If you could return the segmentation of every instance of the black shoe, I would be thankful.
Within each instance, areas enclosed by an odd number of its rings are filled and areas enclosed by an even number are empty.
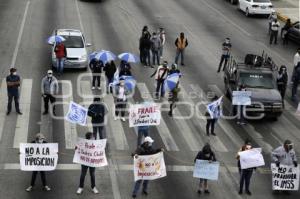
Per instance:
[[[242,192],[241,190],[237,193],[241,195],[242,193],[243,195],[243,190]]]
[[[205,190],[204,192],[205,194],[209,194],[210,193],[209,190]]]
[[[144,190],[143,191],[142,193],[145,195],[148,195],[148,192]]]
[[[22,115],[23,113],[19,111],[17,111],[17,114]]]
[[[48,113],[48,111],[44,111],[43,114],[43,115],[47,115]]]
[[[253,194],[248,190],[247,189],[246,194],[251,195]]]
[[[186,64],[182,63],[180,64],[183,66]]]
[[[132,194],[132,198],[136,198],[136,194]]]
[[[169,111],[168,114],[171,118],[173,116],[171,111]]]
[[[8,111],[7,110],[6,115],[9,115],[10,113],[10,111]]]
[[[216,72],[219,73],[221,71],[219,70]]]
[[[202,193],[201,190],[198,190],[197,193],[200,194]]]
[[[212,132],[211,134],[214,136],[216,136],[216,134]]]

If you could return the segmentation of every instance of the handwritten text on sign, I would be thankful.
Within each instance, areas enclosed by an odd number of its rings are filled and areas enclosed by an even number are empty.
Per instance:
[[[286,190],[295,191],[299,189],[299,165],[298,167],[294,167],[294,165],[289,166],[285,165],[280,165],[280,167],[278,167],[273,163],[271,164],[272,176],[272,189],[275,190]]]
[[[213,180],[218,180],[219,168],[219,162],[210,162],[207,160],[196,160],[195,169],[194,167],[193,177],[198,178]]]
[[[261,148],[254,148],[249,150],[243,151],[238,153],[240,157],[241,168],[244,169],[256,167],[263,166],[265,165],[264,159],[261,153]]]
[[[154,103],[151,103],[147,104],[141,104],[131,105],[129,111],[129,125],[130,127],[139,126],[145,126],[158,125],[160,124],[161,114],[159,105],[158,105]]]

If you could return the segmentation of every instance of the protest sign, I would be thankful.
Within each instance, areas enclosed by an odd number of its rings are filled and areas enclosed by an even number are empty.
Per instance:
[[[160,106],[154,103],[149,103],[145,104],[139,104],[131,105],[129,111],[129,125],[130,127],[139,126],[148,126],[159,125],[161,117]]]
[[[20,162],[21,170],[26,171],[48,171],[55,170],[56,166],[57,166],[58,156],[58,144],[56,143],[40,143],[42,144],[34,143],[20,143]]]
[[[250,95],[251,97],[251,91],[233,91],[232,96],[233,94],[232,103],[234,105],[251,105],[251,100]]]
[[[87,115],[88,110],[84,107],[72,101],[70,103],[68,112],[65,118],[68,121],[72,123],[78,124],[86,127]]]
[[[75,153],[73,158],[73,162],[91,167],[100,167],[105,166],[107,165],[107,161],[105,153],[105,148],[107,140],[106,139],[94,140],[89,140],[81,138],[78,138],[78,141],[76,147]]]
[[[297,191],[299,188],[299,166],[295,167],[294,166],[294,165],[289,166],[285,165],[281,165],[281,163],[279,167],[275,166],[277,165],[273,163],[271,164],[272,176],[272,189],[275,190],[282,190]]]
[[[221,109],[220,104],[221,106],[223,96],[221,96],[218,100],[214,101],[211,103],[207,105],[207,110],[211,118],[219,118],[221,114]]]
[[[265,165],[264,159],[261,153],[261,148],[254,148],[249,150],[243,151],[242,151],[238,153],[240,157],[241,169],[245,169],[250,168],[257,167]]]
[[[163,155],[163,151],[153,155],[139,155],[138,158],[134,157],[134,179],[135,181],[140,180],[152,180],[164,177],[166,176],[166,168]]]
[[[198,178],[213,180],[218,180],[219,168],[219,162],[211,162],[211,163],[207,160],[198,160],[197,158],[195,165],[193,175],[193,177]]]

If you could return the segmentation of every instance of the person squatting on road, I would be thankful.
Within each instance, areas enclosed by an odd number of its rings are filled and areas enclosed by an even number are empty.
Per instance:
[[[116,70],[116,66],[113,60],[111,61],[106,63],[104,68],[103,69],[105,73],[106,79],[106,90],[107,94],[112,93],[113,93],[112,87],[108,85],[111,85],[109,84],[113,83],[114,77],[114,75],[117,69]]]
[[[42,96],[44,100],[44,110],[43,115],[44,115],[48,114],[49,104],[49,100],[52,105],[52,112],[54,116],[55,114],[55,106],[54,104],[56,101],[55,95],[57,95],[59,91],[59,87],[57,79],[53,76],[53,71],[48,69],[47,74],[42,80],[42,88],[41,86],[42,92]]]
[[[203,147],[201,151],[200,150],[194,160],[194,164],[196,161],[197,160],[208,160],[210,164],[212,161],[216,161],[216,159],[215,155],[210,146],[210,144],[206,143],[204,147]],[[208,189],[208,181],[209,180],[200,178],[199,187],[199,188],[197,192],[199,194],[201,194],[203,190],[204,192],[204,193],[208,194],[210,193]],[[204,187],[203,185],[204,183]]]
[[[181,65],[184,66],[184,53],[185,49],[188,45],[188,41],[183,32],[181,32],[180,35],[175,41],[176,50],[175,63],[178,64],[179,55],[180,57],[181,55]]]
[[[292,26],[291,20],[288,18],[284,26],[281,30],[281,37],[283,41],[283,45],[288,45],[288,32],[289,30]]]
[[[128,91],[125,86],[125,82],[123,78],[120,78],[120,82],[115,87],[116,102],[115,103],[115,115],[114,120],[120,119],[119,118],[119,114],[121,115],[121,119],[124,123],[126,121],[125,118],[125,112],[127,101],[127,96],[129,92]]]
[[[97,82],[97,86],[98,90],[101,90],[100,84],[101,82],[101,77],[102,69],[104,66],[103,62],[100,60],[98,60],[94,58],[94,59],[91,60],[89,66],[92,72],[92,89],[95,89],[96,85],[96,80]]]
[[[64,46],[63,42],[57,42],[55,47],[54,50],[56,57],[56,68],[59,74],[63,74],[64,66],[64,62],[67,56],[67,53],[65,45]]]
[[[79,195],[82,194],[84,186],[85,177],[87,173],[87,170],[89,170],[91,179],[91,187],[92,191],[94,194],[98,194],[99,192],[96,187],[95,184],[95,167],[90,167],[85,165],[81,165],[81,170],[80,181],[79,188],[78,188],[76,193]],[[87,132],[85,135],[85,139],[92,140],[94,139],[93,134],[91,132]],[[77,147],[77,145],[75,148],[76,151]]]
[[[222,44],[222,54],[221,56],[219,65],[217,73],[218,71],[219,73],[222,67],[223,64],[223,69],[222,68],[223,72],[227,64],[230,57],[232,45],[230,41],[230,38],[226,38],[224,42]],[[223,63],[223,61],[224,62],[224,66]]]
[[[12,107],[12,103],[13,99],[15,103],[15,108],[16,112],[20,115],[22,115],[22,112],[20,111],[19,104],[19,89],[21,81],[21,79],[19,75],[17,73],[17,69],[15,68],[10,68],[10,73],[6,78],[7,89],[8,101],[7,110],[6,114],[9,115],[11,111]]]
[[[282,65],[279,70],[278,72],[277,79],[277,86],[282,98],[282,103],[284,108],[284,99],[287,86],[288,79],[287,68],[285,65]]]
[[[250,195],[253,193],[251,193],[249,188],[250,186],[250,182],[253,172],[254,169],[257,169],[255,168],[253,168],[241,169],[240,157],[238,153],[236,157],[238,161],[237,164],[238,164],[238,168],[240,175],[240,183],[239,194],[242,194],[243,192],[244,183],[245,185],[246,194]],[[244,144],[238,152],[244,151],[252,149],[252,147],[251,142],[247,139],[246,139]]]
[[[179,81],[179,79],[175,87],[175,88],[172,89],[169,93],[169,99],[168,99],[170,103],[170,109],[168,113],[168,114],[171,118],[173,115],[173,110],[176,106],[176,102],[178,101],[178,93],[180,92]],[[178,68],[177,64],[173,63],[170,69],[169,70],[168,75],[170,75],[176,73],[181,77],[181,74],[179,69]]]
[[[136,158],[138,158],[138,155],[152,155],[160,152],[165,150],[162,148],[158,149],[154,149],[152,146],[152,144],[154,141],[151,137],[147,136],[147,138],[146,136],[142,145],[136,149],[134,156]],[[132,197],[135,198],[136,198],[138,192],[140,188],[140,185],[143,184],[142,192],[144,195],[148,195],[148,194],[147,190],[149,181],[147,180],[139,180],[135,182],[134,188],[132,193]]]
[[[156,82],[157,80],[156,92],[155,94],[156,98],[159,98],[159,92],[161,97],[164,97],[165,90],[164,89],[164,82],[167,76],[168,72],[168,62],[166,61],[164,61],[162,66],[161,64],[150,77],[151,77],[155,76]]]
[[[108,112],[105,105],[102,103],[100,98],[95,96],[94,101],[88,108],[88,116],[90,116],[92,118],[91,123],[92,121],[93,131],[93,135],[96,140],[97,138],[97,134],[99,134],[99,139],[103,139],[105,138],[104,134],[105,128],[105,116],[107,113]]]
[[[47,185],[46,178],[46,172],[44,171],[33,171],[32,174],[31,182],[29,187],[25,190],[28,192],[32,191],[33,187],[34,189],[36,179],[38,172],[40,172],[42,183],[43,186],[45,191],[49,191],[52,189]],[[37,133],[36,136],[35,140],[34,140],[30,143],[36,143],[40,144],[47,143],[45,140],[45,138],[43,134],[41,133]]]
[[[280,27],[280,24],[276,18],[271,24],[271,31],[270,40],[270,44],[271,44],[273,43],[273,39],[274,40],[274,44],[277,44],[278,31]]]
[[[212,118],[209,112],[207,110],[205,114],[205,115],[207,119],[206,128],[206,133],[208,137],[210,134],[210,133],[214,136],[216,136],[215,132],[214,134],[215,125],[217,121],[217,120],[220,116],[221,112],[221,108],[219,105],[217,108],[217,114],[212,116]],[[216,101],[217,99],[218,101],[218,96],[214,96],[211,101],[212,102]]]
[[[158,66],[159,64],[160,66],[160,55],[161,45],[161,41],[156,32],[153,32],[151,40],[151,45],[152,59],[152,63],[153,67],[155,64],[155,60]]]

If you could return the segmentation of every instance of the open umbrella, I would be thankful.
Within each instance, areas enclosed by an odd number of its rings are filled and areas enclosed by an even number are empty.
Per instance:
[[[59,42],[65,41],[65,38],[59,35],[54,35],[56,36],[51,36],[47,39],[47,43],[53,45],[51,44],[57,43],[61,43]]]
[[[128,52],[120,54],[118,56],[119,60],[120,59],[127,62],[134,63],[138,63],[140,61],[138,57],[135,55],[131,53],[126,53]]]
[[[109,51],[108,51],[102,50],[104,51],[101,51],[97,53],[96,52],[95,58],[102,61],[104,63],[108,62],[112,60],[115,60],[116,59],[116,55]]]
[[[174,73],[172,74],[167,76],[167,77],[164,82],[164,87],[165,91],[172,91],[176,86],[179,80],[180,76],[180,74],[178,73]]]
[[[134,89],[136,85],[136,80],[131,76],[122,76],[118,78],[120,79],[124,79],[125,87],[126,89],[130,91],[134,90]]]

